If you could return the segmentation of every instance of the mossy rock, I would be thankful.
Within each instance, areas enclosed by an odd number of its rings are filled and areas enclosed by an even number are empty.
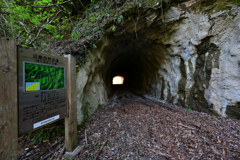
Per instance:
[[[238,119],[240,120],[240,102],[237,102],[235,106],[227,106],[227,108],[226,112],[227,116],[231,118]]]
[[[83,119],[82,123],[78,126],[82,127],[85,126],[85,125],[87,122],[89,118],[88,108],[90,107],[90,103],[88,102],[86,102],[82,107]]]

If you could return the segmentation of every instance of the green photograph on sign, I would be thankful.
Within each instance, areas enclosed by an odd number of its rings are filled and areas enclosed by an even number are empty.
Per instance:
[[[65,80],[64,67],[59,67],[55,66],[45,65],[34,63],[24,62],[25,80],[25,91],[38,91],[47,90],[60,89],[64,89],[65,87]]]

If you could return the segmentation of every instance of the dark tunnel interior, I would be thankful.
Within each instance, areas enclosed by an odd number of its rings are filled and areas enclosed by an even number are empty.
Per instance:
[[[110,80],[111,80],[116,76],[120,76],[124,77],[124,81],[123,85],[111,85],[111,87],[113,91],[120,90],[141,90],[142,88],[142,81],[144,77],[143,76],[142,70],[143,70],[141,65],[137,60],[134,55],[134,57],[127,57],[126,56],[127,60],[123,62],[114,62],[117,64],[112,64],[114,65],[109,67],[112,68],[108,71],[110,71]],[[135,59],[135,61],[133,60]]]
[[[125,39],[118,38],[111,40],[111,45],[116,47],[110,47],[105,49],[106,61],[102,69],[102,76],[104,81],[107,88],[108,93],[120,91],[138,91],[142,92],[146,91],[149,84],[151,84],[159,70],[159,68],[163,62],[166,49],[164,45],[157,43],[150,43],[140,39],[133,38]],[[124,77],[124,85],[112,85],[112,81],[115,76],[120,76]]]

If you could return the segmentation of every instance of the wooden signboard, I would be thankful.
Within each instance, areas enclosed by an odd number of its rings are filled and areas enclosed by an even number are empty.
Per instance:
[[[19,134],[38,128],[65,117],[65,147],[67,152],[73,152],[77,145],[77,120],[76,97],[76,61],[74,57],[70,55],[64,57],[54,56],[48,56],[30,49],[26,52],[28,52],[25,57],[21,57],[20,53],[22,48],[17,49],[16,40],[15,38],[0,38],[0,115],[0,159],[8,160],[17,159],[18,131],[19,127]],[[38,67],[42,68],[41,72],[31,72],[31,70],[24,70],[27,68],[32,67],[33,64],[38,70]],[[33,109],[34,114],[30,111],[24,112],[24,107],[26,111],[28,108],[36,105],[40,104],[42,106]],[[44,74],[48,71],[52,71],[50,78],[45,78],[37,73]],[[40,114],[44,106],[48,108],[44,108],[49,111],[47,117]],[[48,79],[48,84],[44,83],[46,79]],[[64,80],[60,77],[64,74]],[[27,120],[23,118],[28,115]],[[39,117],[35,117],[35,115],[40,115]],[[45,87],[40,88],[43,84]],[[45,55],[48,59],[44,58]],[[33,103],[39,103],[37,104],[31,104]]]
[[[44,53],[21,47],[18,47],[18,91],[19,103],[18,107],[19,127],[19,135],[43,126],[47,124],[52,123],[67,116],[67,84],[66,80],[67,70],[67,61],[68,59],[61,56],[52,55]]]

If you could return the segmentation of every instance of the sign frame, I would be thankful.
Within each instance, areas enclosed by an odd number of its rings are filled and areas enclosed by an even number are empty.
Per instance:
[[[56,122],[58,120],[65,118],[67,115],[68,108],[67,107],[67,77],[66,79],[67,58],[54,55],[51,55],[35,51],[34,50],[21,47],[18,47],[18,100],[19,98],[18,107],[18,121],[19,125],[18,130],[18,134],[20,135],[25,133],[47,125],[48,124]],[[26,91],[26,84],[25,80],[26,76],[26,64],[31,64],[36,65],[37,70],[31,71],[35,73],[28,76],[31,76],[33,84],[36,80],[35,84],[39,83],[43,86],[43,79],[47,86],[52,86],[57,84],[58,80],[56,80],[57,75],[56,68],[63,68],[64,73],[63,75],[64,87],[59,89],[39,90]],[[51,69],[52,67],[52,72],[48,71],[49,65]],[[40,71],[41,65],[45,70]],[[62,76],[58,78],[62,81]],[[45,79],[49,80],[48,83]],[[34,78],[40,76],[36,79]],[[52,80],[55,79],[55,81]]]
[[[0,145],[0,157],[3,159],[10,159],[17,160],[18,156],[18,126],[18,103],[19,99],[18,92],[18,61],[17,42],[16,38],[0,37],[0,59],[2,66],[0,66],[0,73],[4,76],[0,76],[0,82],[4,85],[1,85],[0,90],[0,125],[1,130],[0,135],[0,139],[3,144],[4,145]],[[67,152],[72,152],[77,149],[77,117],[76,94],[76,59],[71,55],[63,55],[67,59],[66,74],[66,79],[67,101],[67,115],[61,119],[65,118],[65,148]],[[38,52],[31,49],[28,51]],[[47,123],[45,126],[51,123]],[[36,129],[36,130],[42,127],[42,126]]]

